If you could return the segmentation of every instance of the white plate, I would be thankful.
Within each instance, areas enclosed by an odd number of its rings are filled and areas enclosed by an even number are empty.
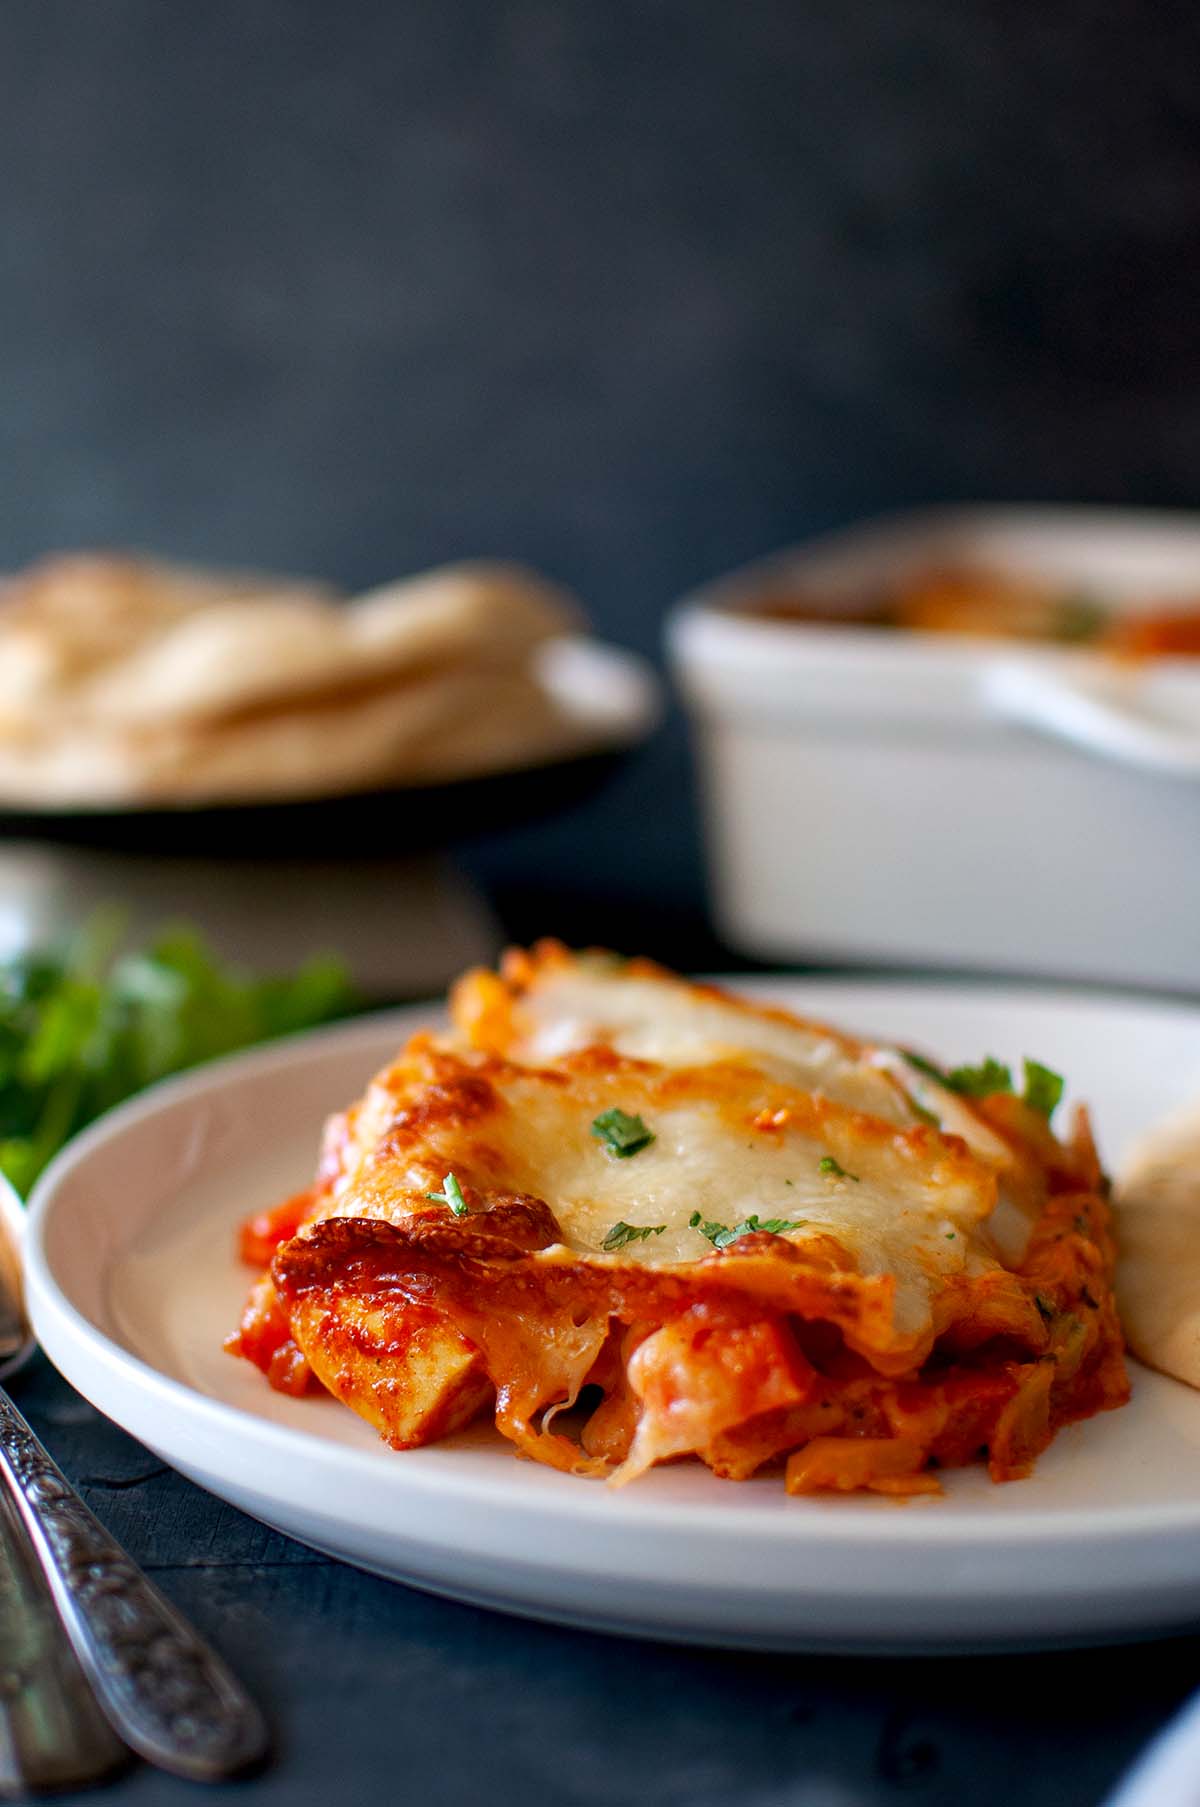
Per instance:
[[[788,1499],[777,1475],[739,1485],[719,1481],[698,1464],[667,1466],[619,1492],[521,1461],[485,1426],[428,1449],[397,1455],[333,1400],[276,1396],[253,1368],[222,1353],[221,1336],[235,1323],[248,1278],[232,1254],[236,1223],[309,1179],[322,1116],[349,1099],[421,1015],[411,1010],[281,1044],[168,1083],[110,1115],[62,1154],[36,1190],[26,1242],[33,1322],[50,1357],[84,1396],[194,1480],[280,1530],[382,1575],[505,1610],[630,1633],[743,1646],[849,1650],[926,1650],[1102,1640],[1177,1628],[1200,1618],[1200,1394],[1138,1369],[1131,1406],[1063,1431],[1028,1480],[996,1488],[979,1469],[950,1474],[944,1500]],[[1200,1012],[1163,1004],[1041,991],[783,981],[752,987],[807,1011],[960,1059],[1033,1055],[1069,1074],[1072,1095],[1090,1098],[1110,1162],[1157,1116],[1200,1089]]]

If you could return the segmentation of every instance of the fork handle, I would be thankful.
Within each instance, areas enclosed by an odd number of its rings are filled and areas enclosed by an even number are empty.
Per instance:
[[[0,1798],[26,1800],[31,1792],[80,1788],[104,1779],[129,1761],[129,1754],[104,1717],[80,1668],[28,1544],[26,1532],[11,1501],[0,1491],[0,1762]]]
[[[258,1710],[232,1674],[105,1529],[66,1480],[10,1398],[0,1388],[0,1469],[10,1488],[77,1657],[109,1721],[125,1742],[153,1765],[193,1780],[216,1781],[249,1767],[266,1753],[269,1737]]]

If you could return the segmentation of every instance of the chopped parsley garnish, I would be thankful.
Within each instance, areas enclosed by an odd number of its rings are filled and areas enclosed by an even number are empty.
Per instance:
[[[925,1057],[909,1049],[904,1049],[900,1051],[904,1058],[915,1071],[944,1087],[947,1083],[947,1077],[944,1071]],[[920,1121],[936,1128],[940,1127],[940,1121],[937,1115],[909,1092],[908,1097],[908,1105],[913,1115]]]
[[[821,1174],[837,1178],[844,1178],[859,1184],[859,1176],[855,1175],[847,1170],[832,1156],[826,1155],[818,1162],[818,1170]]]
[[[667,1226],[633,1226],[619,1219],[608,1231],[603,1240],[601,1246],[604,1251],[612,1252],[620,1249],[634,1242],[646,1240],[652,1236],[662,1235]]]
[[[916,1070],[942,1084],[946,1083],[946,1076],[943,1070],[930,1060],[914,1051],[906,1049],[901,1051],[906,1061]]]
[[[610,1155],[616,1158],[627,1158],[641,1151],[655,1140],[655,1136],[640,1116],[628,1114],[616,1106],[597,1116],[591,1124],[591,1133],[602,1141]]]
[[[945,1083],[953,1090],[963,1096],[982,1098],[999,1093],[1007,1093],[1013,1090],[1011,1068],[989,1056],[978,1066],[960,1066],[949,1071],[945,1077]]]
[[[718,1250],[722,1250],[745,1235],[761,1232],[781,1235],[788,1230],[804,1226],[804,1220],[760,1219],[757,1214],[753,1214],[731,1227],[718,1222],[702,1220],[700,1212],[696,1210],[689,1219],[689,1225],[697,1229]]]
[[[1008,1066],[989,1056],[980,1065],[955,1068],[945,1075],[945,1082],[951,1089],[964,1096],[979,1098],[1014,1092],[1012,1072]],[[1038,1062],[1027,1057],[1023,1060],[1023,1083],[1022,1102],[1049,1120],[1061,1099],[1065,1083],[1062,1076]]]
[[[1057,607],[1054,620],[1053,638],[1063,643],[1091,641],[1098,636],[1106,620],[1106,611],[1086,591],[1064,597]]]
[[[468,1207],[454,1173],[450,1172],[444,1178],[442,1192],[432,1192],[425,1195],[429,1200],[445,1204],[456,1218],[468,1214]]]
[[[1027,1057],[1023,1062],[1024,1078],[1024,1102],[1049,1121],[1062,1097],[1065,1083],[1063,1077],[1047,1067]]]
[[[613,972],[622,970],[630,964],[630,957],[617,951],[601,948],[589,948],[581,952],[579,956],[580,962],[599,971]]]

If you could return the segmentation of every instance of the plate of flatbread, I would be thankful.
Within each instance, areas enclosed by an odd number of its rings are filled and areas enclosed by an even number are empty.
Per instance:
[[[263,809],[287,820],[314,803],[398,792],[445,797],[459,788],[485,785],[484,812],[490,816],[489,780],[603,762],[642,737],[658,717],[658,690],[648,666],[636,656],[590,639],[573,597],[525,568],[501,563],[460,563],[351,596],[307,579],[195,570],[133,555],[75,554],[46,559],[0,585],[0,812],[33,833],[41,820],[56,834],[73,817],[87,836],[125,814],[186,815],[193,834],[198,814]]]

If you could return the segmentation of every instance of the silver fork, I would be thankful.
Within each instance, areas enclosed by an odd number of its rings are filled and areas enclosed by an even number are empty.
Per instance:
[[[104,1778],[128,1761],[128,1752],[109,1726],[73,1654],[47,1590],[30,1557],[28,1542],[7,1496],[0,1494],[0,1647],[4,1672],[0,1676],[0,1797],[23,1798],[31,1791],[66,1790]]]
[[[0,1613],[15,1615],[11,1629],[33,1636],[28,1663],[0,1679],[0,1790],[66,1785],[99,1777],[112,1769],[124,1753],[115,1738],[158,1767],[193,1780],[216,1781],[250,1767],[265,1755],[269,1739],[261,1714],[225,1665],[142,1572],[71,1487],[6,1392],[0,1386],[0,1474],[12,1501],[0,1516],[0,1556],[9,1585],[0,1576]],[[35,1346],[24,1312],[14,1228],[19,1231],[21,1204],[0,1178],[0,1380],[5,1380],[27,1360]],[[22,1542],[33,1553],[46,1586],[38,1590]],[[39,1595],[43,1610],[33,1633]],[[4,1652],[18,1647],[5,1638]]]

